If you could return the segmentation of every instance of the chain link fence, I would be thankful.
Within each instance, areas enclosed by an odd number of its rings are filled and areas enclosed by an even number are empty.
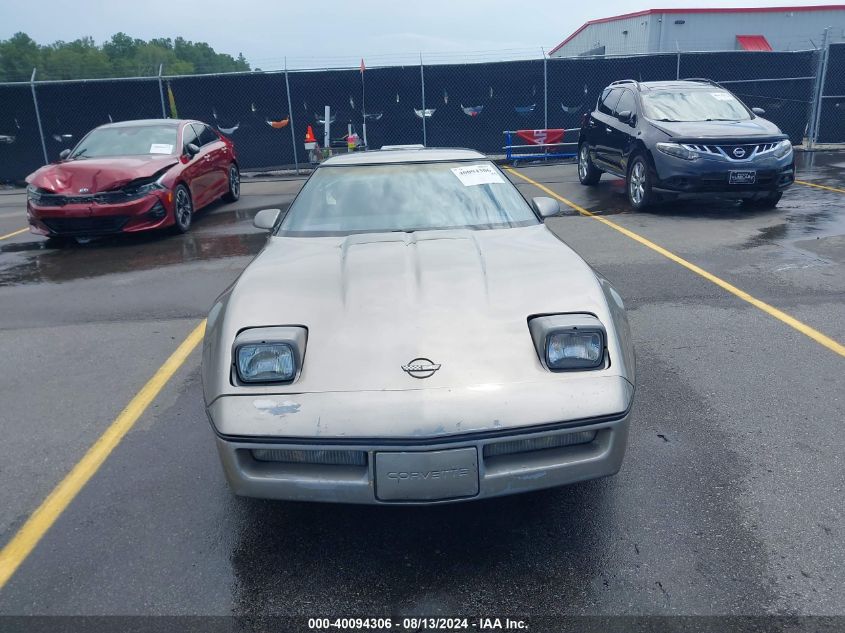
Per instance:
[[[564,142],[576,141],[582,115],[593,108],[602,89],[613,81],[628,78],[641,81],[701,77],[722,83],[752,107],[759,107],[796,143],[845,143],[845,44],[825,44],[822,49],[796,52],[723,52],[659,54],[612,57],[549,58],[542,56],[530,60],[453,64],[427,64],[424,58],[414,65],[317,70],[265,71],[205,75],[43,82],[28,82],[0,84],[0,181],[18,181],[45,162],[55,161],[63,149],[71,148],[92,128],[110,121],[164,117],[197,119],[209,123],[236,143],[243,170],[266,170],[307,167],[310,158],[303,145],[307,126],[311,126],[320,145],[345,152],[347,132],[352,131],[371,148],[400,144],[472,148],[489,154],[502,155],[506,130],[567,129]],[[328,144],[324,142],[326,106],[330,107]]]

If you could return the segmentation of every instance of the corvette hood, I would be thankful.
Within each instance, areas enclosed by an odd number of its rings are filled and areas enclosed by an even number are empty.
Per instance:
[[[663,122],[649,121],[656,128],[664,132],[673,139],[709,139],[727,142],[742,142],[749,139],[761,140],[787,138],[774,124],[764,119],[758,117],[747,121],[714,121],[692,122]]]
[[[448,388],[463,386],[542,381],[561,378],[541,367],[526,323],[530,315],[585,312],[597,315],[609,330],[613,328],[602,289],[592,269],[543,225],[501,230],[459,230],[372,234],[318,238],[275,237],[210,312],[203,361],[207,399],[226,393],[244,393],[244,388],[229,384],[232,343],[238,332],[249,327],[299,324],[309,330],[302,373],[294,385],[263,388],[273,392],[300,392]],[[432,377],[421,380],[404,373],[401,366],[418,357],[442,366]],[[619,372],[617,366],[590,374]]]
[[[79,193],[81,189],[87,189],[90,194],[119,188],[132,180],[151,177],[177,163],[178,159],[174,156],[166,155],[150,155],[144,156],[80,159],[51,164],[40,168],[26,179],[27,183],[54,193]]]

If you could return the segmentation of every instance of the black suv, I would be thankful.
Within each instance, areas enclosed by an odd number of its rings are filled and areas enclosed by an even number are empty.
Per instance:
[[[584,117],[578,147],[578,173],[582,185],[595,185],[604,171],[626,179],[627,199],[636,210],[646,207],[659,196],[674,197],[689,194],[711,194],[741,198],[744,204],[773,208],[794,179],[794,160],[791,142],[773,123],[760,117],[765,112],[758,108],[750,109],[729,91],[709,80],[687,80],[654,82],[616,81],[605,89],[598,101],[596,110]]]

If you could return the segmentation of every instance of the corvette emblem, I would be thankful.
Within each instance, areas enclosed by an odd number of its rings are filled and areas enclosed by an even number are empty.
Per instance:
[[[442,366],[426,358],[415,358],[406,364],[402,365],[402,369],[411,376],[415,378],[422,379],[432,376]]]
[[[737,158],[742,158],[746,155],[746,151],[743,147],[737,147],[732,150],[732,154]]]
[[[86,187],[84,187],[79,189],[78,193],[83,194],[89,193],[90,191],[90,189]]]

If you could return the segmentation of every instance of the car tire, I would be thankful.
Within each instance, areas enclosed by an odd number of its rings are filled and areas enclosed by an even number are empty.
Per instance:
[[[229,174],[228,178],[229,182],[229,188],[226,194],[223,195],[223,200],[227,202],[235,202],[239,200],[240,194],[240,175],[238,167],[235,163],[232,163],[229,168]]]
[[[782,198],[783,192],[778,191],[767,195],[761,198],[752,198],[744,199],[743,202],[744,206],[765,209],[770,209],[775,208],[781,199]]]
[[[644,155],[640,154],[636,154],[631,158],[627,172],[626,183],[626,193],[630,206],[637,211],[645,209],[655,201],[655,195],[652,190],[652,172],[648,161]]]
[[[593,164],[589,154],[589,147],[586,142],[579,146],[578,155],[578,174],[581,184],[589,186],[597,185],[603,172]]]
[[[177,233],[186,233],[190,228],[192,222],[194,209],[190,193],[187,187],[183,183],[175,186],[173,199],[174,211],[174,228]]]

